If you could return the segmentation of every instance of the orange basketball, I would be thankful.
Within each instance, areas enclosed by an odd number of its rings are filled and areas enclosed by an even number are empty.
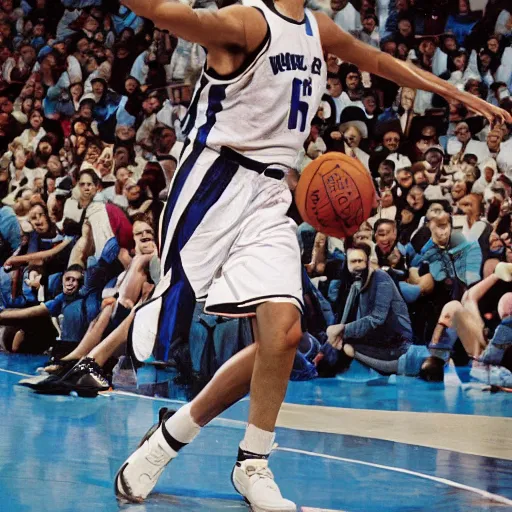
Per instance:
[[[336,152],[330,152],[316,159],[307,166],[302,173],[295,192],[295,200],[299,211],[304,221],[308,223],[318,231],[339,238],[344,238],[354,234],[362,223],[370,216],[375,197],[375,191],[371,175],[358,160]]]

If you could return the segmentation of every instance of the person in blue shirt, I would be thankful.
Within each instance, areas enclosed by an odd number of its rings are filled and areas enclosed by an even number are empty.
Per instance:
[[[58,295],[53,299],[32,307],[21,309],[13,309],[5,310],[0,313],[0,325],[13,325],[20,328],[14,338],[12,350],[17,352],[23,343],[29,340],[40,348],[46,348],[54,342],[56,333],[54,329],[42,328],[42,324],[48,327],[49,323],[41,320],[52,318],[61,319],[61,340],[80,341],[76,337],[77,323],[74,315],[69,314],[75,305],[81,306],[79,290],[83,280],[83,268],[79,265],[72,265],[65,272],[62,279],[63,292]]]

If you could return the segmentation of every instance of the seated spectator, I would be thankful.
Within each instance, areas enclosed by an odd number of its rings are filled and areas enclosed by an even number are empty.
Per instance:
[[[423,347],[409,356],[409,365],[407,355],[411,346],[412,336],[412,329],[406,305],[390,277],[382,270],[372,270],[369,266],[370,248],[366,245],[350,247],[347,252],[348,295],[343,306],[339,324],[332,325],[327,329],[328,341],[315,361],[320,371],[325,371],[326,364],[340,370],[354,359],[384,374],[402,373],[412,375],[420,375],[422,363],[429,357],[428,351]]]
[[[14,339],[12,349],[13,353],[21,349],[22,344],[37,344],[32,349],[43,350],[55,343],[56,331],[51,326],[51,322],[42,322],[38,320],[51,317],[57,319],[62,315],[63,319],[61,325],[61,340],[66,341],[75,341],[77,331],[73,316],[69,316],[66,312],[72,304],[80,300],[79,291],[83,277],[83,268],[77,265],[68,267],[62,278],[62,286],[63,292],[51,300],[39,305],[23,309],[3,310],[0,314],[0,325],[15,325],[19,329]]]
[[[512,294],[509,290],[512,279],[512,272],[511,265],[506,263],[499,263],[494,273],[476,285],[463,297],[462,302],[451,302],[446,305],[439,319],[439,324],[430,346],[434,357],[447,361],[453,351],[458,337],[461,341],[464,349],[473,360],[471,374],[473,378],[492,385],[508,387],[512,386],[512,335],[511,330],[512,308]],[[487,296],[495,288],[499,288],[497,308],[500,322],[494,331],[494,337],[488,339],[486,326],[487,322],[483,317],[480,310],[482,299]]]

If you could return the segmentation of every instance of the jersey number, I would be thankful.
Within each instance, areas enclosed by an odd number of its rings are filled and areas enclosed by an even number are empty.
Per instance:
[[[301,132],[305,132],[308,117],[309,103],[304,100],[312,96],[313,91],[311,78],[302,80],[295,77],[292,84],[292,91],[290,111],[288,122],[288,129],[293,130],[297,129]],[[300,125],[299,122],[299,116],[300,118]]]

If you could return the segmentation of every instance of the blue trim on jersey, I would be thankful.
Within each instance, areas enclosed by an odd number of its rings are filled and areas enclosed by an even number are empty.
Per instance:
[[[196,91],[192,100],[189,107],[187,114],[182,123],[182,132],[188,136],[195,125],[197,117],[197,111],[200,98],[208,82],[207,78],[203,75],[201,78],[199,87]]]
[[[172,268],[170,288],[164,294],[160,315],[157,341],[155,345],[154,357],[160,361],[168,361],[177,345],[188,343],[188,337],[196,302],[195,295],[184,270],[181,258],[181,252],[210,209],[219,199],[229,185],[239,168],[237,164],[219,156],[207,172],[193,197],[180,218],[175,231],[165,263],[165,272]]]
[[[306,33],[308,36],[312,36],[314,35],[313,31],[309,18],[307,14],[305,14],[305,23]]]
[[[211,86],[208,96],[208,107],[206,115],[206,122],[199,129],[196,139],[201,145],[205,146],[207,141],[208,136],[216,121],[217,114],[223,110],[222,101],[224,101],[226,97],[226,90],[229,84],[222,85],[216,84]]]

